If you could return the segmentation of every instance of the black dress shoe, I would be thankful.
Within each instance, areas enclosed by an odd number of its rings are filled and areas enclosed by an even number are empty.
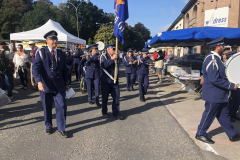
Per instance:
[[[232,137],[229,137],[229,140],[232,142],[239,141],[240,139],[240,134],[239,133],[234,136]]]
[[[102,105],[100,103],[96,103],[97,107],[100,107],[101,109]]]
[[[95,104],[93,102],[89,102],[90,106],[91,105]]]
[[[141,103],[142,102],[145,102],[144,99],[140,98]]]
[[[215,142],[209,138],[205,136],[196,136],[195,138],[203,142],[211,144],[214,144]]]
[[[59,131],[60,135],[65,138],[69,138],[68,134],[64,131]]]
[[[230,119],[231,122],[235,122],[235,119],[231,118]]]
[[[132,90],[128,89],[126,90],[130,92]]]
[[[134,88],[132,87],[131,91],[134,91]]]
[[[110,115],[106,114],[101,115],[104,117],[102,118],[109,118],[109,116]]]
[[[115,118],[119,120],[123,120],[124,118],[122,116],[118,115],[113,117],[115,117]]]
[[[52,129],[46,129],[46,133],[49,135],[52,134]]]
[[[145,103],[146,101],[145,96],[143,96],[143,99]]]

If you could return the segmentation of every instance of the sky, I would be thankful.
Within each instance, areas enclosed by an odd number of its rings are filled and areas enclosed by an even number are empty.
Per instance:
[[[150,31],[151,32],[151,36],[155,36],[155,35],[160,32],[168,30],[167,29],[175,20],[180,14],[185,5],[187,4],[188,0],[128,0],[129,18],[126,22],[133,27],[136,23],[140,22],[144,24]],[[99,7],[97,8],[103,9],[104,12],[110,13],[114,13],[114,0],[89,0],[95,5]],[[64,0],[51,0],[54,4],[55,5],[61,4],[60,3]]]

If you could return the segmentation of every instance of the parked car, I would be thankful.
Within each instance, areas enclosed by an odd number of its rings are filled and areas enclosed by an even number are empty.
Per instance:
[[[179,58],[174,59],[172,63],[173,63],[179,66],[180,68],[181,66],[188,67],[192,67],[193,70],[202,70],[202,64],[204,60],[204,57],[206,56],[199,54],[195,53],[197,54],[191,54],[185,55]]]

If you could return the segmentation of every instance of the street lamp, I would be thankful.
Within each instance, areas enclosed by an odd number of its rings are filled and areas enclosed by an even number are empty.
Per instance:
[[[104,26],[104,45],[105,43],[105,28],[107,24],[112,24],[112,22],[107,23],[103,24],[96,22],[97,26],[99,23],[99,25]]]
[[[67,2],[63,1],[62,3],[66,3],[64,4],[69,3],[70,4],[75,8],[76,12],[77,24],[77,29],[78,37],[79,39],[79,34],[78,21],[78,8],[82,2],[90,2],[90,0],[83,0],[85,1],[81,1],[78,5],[77,7],[72,3],[71,2]]]

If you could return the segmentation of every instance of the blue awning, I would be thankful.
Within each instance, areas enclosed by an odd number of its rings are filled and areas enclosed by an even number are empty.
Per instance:
[[[215,27],[200,27],[198,28],[191,28],[178,30],[162,32],[162,34],[159,34],[155,36],[150,40],[147,41],[145,46],[146,48],[149,44],[151,48],[152,47],[175,47],[173,46],[183,47],[200,45],[204,45],[211,40],[221,37],[225,37],[226,42],[225,43],[229,45],[236,44],[240,45],[240,28],[235,28]]]

